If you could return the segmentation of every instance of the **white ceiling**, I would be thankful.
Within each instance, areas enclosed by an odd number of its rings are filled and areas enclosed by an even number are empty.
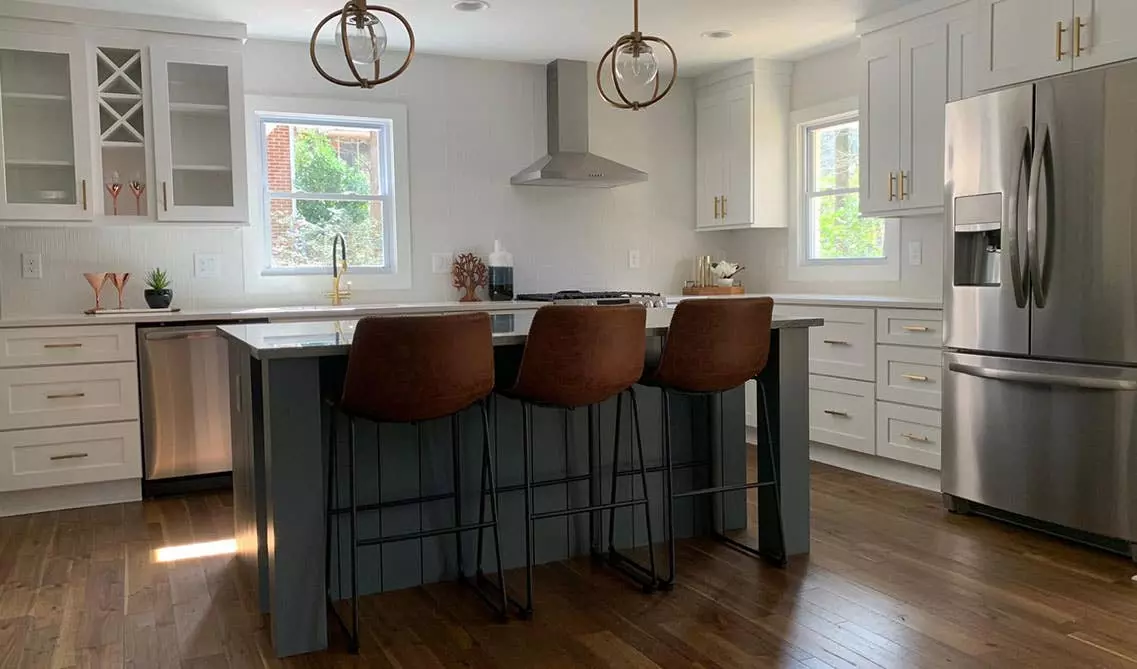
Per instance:
[[[641,0],[641,30],[668,40],[676,50],[682,72],[689,73],[714,65],[749,57],[795,60],[853,39],[855,21],[915,1],[911,0]],[[542,62],[559,57],[595,60],[618,37],[631,29],[632,0],[490,0],[491,9],[473,14],[452,10],[452,0],[371,0],[371,4],[385,4],[405,14],[415,30],[418,47],[422,52],[527,62]],[[307,40],[317,20],[342,5],[338,0],[86,0],[47,0],[53,4],[245,23],[251,37]],[[734,39],[713,40],[700,37],[702,32],[725,29],[735,32]],[[393,45],[406,43],[402,35],[386,20]]]

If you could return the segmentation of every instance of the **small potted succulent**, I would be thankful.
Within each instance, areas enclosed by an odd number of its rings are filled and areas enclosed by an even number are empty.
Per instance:
[[[173,298],[173,292],[169,287],[170,283],[166,272],[159,268],[153,268],[147,275],[146,280],[147,288],[144,292],[145,299],[150,308],[155,309],[164,309],[169,307]]]

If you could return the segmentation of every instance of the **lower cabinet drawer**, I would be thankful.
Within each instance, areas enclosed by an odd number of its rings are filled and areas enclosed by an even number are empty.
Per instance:
[[[19,429],[102,422],[137,420],[139,416],[138,375],[136,363],[115,363],[71,366],[0,369],[0,430]]]
[[[141,478],[141,445],[139,425],[137,421],[128,422],[0,432],[0,492],[136,478]]]
[[[874,414],[875,396],[873,383],[821,376],[810,375],[810,392],[809,420],[811,441],[870,454],[875,452],[874,429]]]
[[[942,352],[938,349],[878,345],[877,350],[877,399],[920,406],[940,410],[942,401]]]
[[[880,401],[877,405],[877,455],[937,470],[941,468],[941,411],[912,407]]]

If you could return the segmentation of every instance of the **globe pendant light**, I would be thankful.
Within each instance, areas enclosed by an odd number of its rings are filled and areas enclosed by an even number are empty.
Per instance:
[[[366,4],[366,0],[349,0],[341,9],[328,15],[316,25],[310,41],[310,56],[315,69],[325,79],[337,85],[369,89],[392,80],[402,74],[409,66],[415,50],[415,36],[409,23],[399,12],[387,7]],[[387,48],[387,31],[377,14],[388,14],[398,20],[404,27],[409,37],[409,50],[401,66],[387,77],[380,74],[380,61]],[[343,52],[345,60],[354,80],[346,80],[333,77],[318,62],[316,51],[317,40],[322,28],[336,19],[335,43]],[[361,72],[361,68],[370,68],[371,74],[365,77]]]
[[[598,66],[596,80],[598,90],[603,99],[614,107],[636,111],[654,104],[666,96],[673,86],[677,76],[677,57],[672,47],[663,39],[641,33],[639,27],[639,0],[634,0],[634,30],[622,36],[603,55]],[[672,69],[668,83],[661,92],[659,64],[653,43],[666,49],[672,63]],[[651,86],[652,98],[645,100],[632,99],[624,92],[624,86],[634,86],[641,89]],[[610,60],[610,83],[616,94],[615,98],[606,92],[604,83],[605,67]]]

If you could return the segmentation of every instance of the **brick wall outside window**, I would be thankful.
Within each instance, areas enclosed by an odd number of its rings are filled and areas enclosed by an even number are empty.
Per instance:
[[[266,135],[267,173],[269,192],[293,192],[292,177],[292,147],[291,128],[286,125],[278,125]],[[285,231],[284,221],[293,214],[293,204],[291,200],[272,200],[270,214],[274,236]]]

